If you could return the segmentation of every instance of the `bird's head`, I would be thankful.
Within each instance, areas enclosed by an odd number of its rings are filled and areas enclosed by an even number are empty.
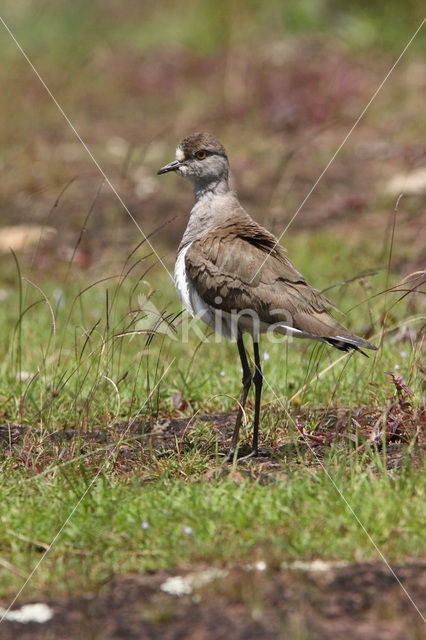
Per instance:
[[[173,171],[188,179],[195,185],[206,185],[228,179],[229,166],[225,148],[210,133],[198,132],[190,135],[184,138],[179,144],[176,149],[176,159],[158,170],[157,174],[161,174]]]

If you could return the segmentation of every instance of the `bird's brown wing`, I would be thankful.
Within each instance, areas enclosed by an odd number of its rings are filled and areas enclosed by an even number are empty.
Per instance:
[[[366,347],[368,343],[355,336],[337,322],[327,309],[332,304],[320,292],[309,286],[305,279],[295,268],[283,253],[274,236],[249,218],[220,227],[196,240],[190,246],[185,257],[186,273],[200,297],[214,308],[229,312],[239,312],[250,309],[256,313],[261,321],[270,324],[282,322],[287,326],[290,318],[291,326],[309,336],[324,338],[342,337],[351,340],[356,339],[355,344]]]

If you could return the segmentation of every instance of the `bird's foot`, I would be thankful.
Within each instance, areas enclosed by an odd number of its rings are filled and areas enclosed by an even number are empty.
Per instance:
[[[232,462],[234,459],[235,454],[235,450],[230,449],[228,452],[223,454],[224,456],[224,462]]]
[[[239,458],[238,457],[238,461],[242,461],[247,460],[253,458],[255,458],[259,456],[259,453],[257,449],[253,449],[250,453]]]
[[[238,462],[252,458],[258,457],[259,454],[258,449],[253,449],[249,454],[238,456],[238,451],[236,461]],[[230,449],[224,458],[224,462],[233,462],[235,455],[235,449]]]

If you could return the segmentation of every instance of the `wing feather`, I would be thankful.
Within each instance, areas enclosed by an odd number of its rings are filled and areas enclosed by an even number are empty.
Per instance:
[[[373,348],[369,343],[353,334],[336,321],[328,310],[333,305],[323,294],[311,287],[284,254],[275,237],[249,218],[219,227],[193,242],[186,253],[185,264],[187,274],[198,294],[212,307],[228,312],[241,312],[248,309],[256,312],[260,320],[267,324],[288,323],[290,317],[293,327],[308,336],[323,339],[339,337],[343,344],[347,338],[349,346],[356,345]]]

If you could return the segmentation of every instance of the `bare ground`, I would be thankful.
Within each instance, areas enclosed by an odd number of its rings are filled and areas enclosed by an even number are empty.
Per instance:
[[[177,573],[164,571],[115,579],[100,592],[74,598],[48,601],[53,613],[51,620],[45,623],[23,623],[4,621],[0,628],[0,638],[42,640],[101,639],[204,640],[301,639],[324,640],[342,638],[349,640],[415,640],[424,637],[424,624],[414,606],[385,565],[376,563],[333,567],[313,567],[302,570],[274,567],[258,570],[252,567],[237,567],[203,586],[193,588],[192,593],[181,596],[164,592],[161,588],[171,576],[184,576],[188,574],[188,566]],[[420,611],[426,607],[426,562],[392,567]],[[197,567],[198,576],[202,576],[205,568]]]
[[[107,430],[102,428],[89,431],[66,429],[48,434],[19,425],[0,425],[0,442],[4,456],[13,456],[16,466],[23,466],[35,474],[42,472],[60,456],[61,462],[97,450],[100,464],[105,462],[105,451],[109,452],[115,463],[116,472],[131,472],[143,455],[169,456],[194,447],[214,457],[213,439],[217,438],[220,453],[228,451],[237,413],[227,412],[183,417],[160,418],[152,422],[133,419],[117,423]],[[381,431],[372,442],[371,433],[377,420],[377,411],[363,408],[351,416],[357,418],[357,430],[348,425],[349,413],[343,409],[332,411],[317,410],[317,428],[311,434],[304,430],[299,439],[289,438],[287,429],[279,441],[261,445],[259,457],[247,465],[245,460],[239,463],[239,477],[250,476],[264,483],[272,481],[284,473],[281,462],[285,458],[286,464],[297,463],[314,466],[322,465],[332,444],[343,450],[364,453],[366,446],[382,448],[383,438]],[[416,465],[424,456],[424,415],[422,411],[416,418],[415,426],[409,425],[406,416],[396,433],[385,432],[387,469],[399,470],[407,461]],[[219,472],[215,463],[211,470],[206,472],[206,479],[214,479],[232,472],[232,467],[224,464]],[[242,437],[239,452],[240,457],[250,452],[249,440]],[[412,429],[418,429],[417,438],[413,441]],[[96,453],[89,464],[96,466]],[[359,440],[356,449],[353,440]]]

